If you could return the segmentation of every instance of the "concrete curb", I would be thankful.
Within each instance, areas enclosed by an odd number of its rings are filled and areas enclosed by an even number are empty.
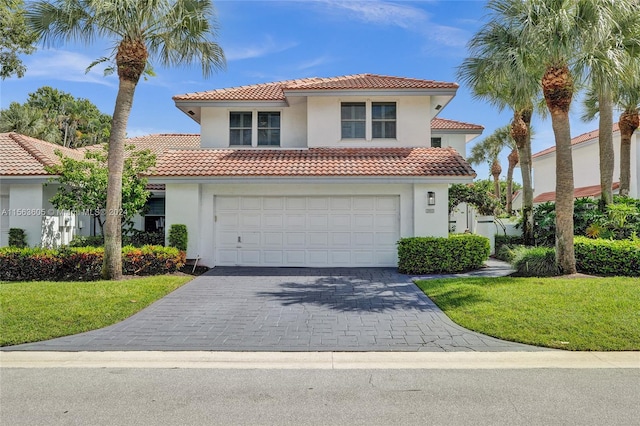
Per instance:
[[[397,352],[368,352],[362,353],[344,352],[159,352],[0,352],[0,368],[118,368],[241,369],[442,369],[605,369],[615,368],[626,369],[640,369],[640,352],[459,352],[455,353]]]

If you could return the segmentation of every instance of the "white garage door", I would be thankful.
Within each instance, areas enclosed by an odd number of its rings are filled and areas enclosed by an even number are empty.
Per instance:
[[[216,264],[223,266],[238,265],[249,266],[397,266],[396,243],[400,235],[399,196],[364,196],[290,197],[235,197],[217,196],[215,200],[216,212],[215,222]]]

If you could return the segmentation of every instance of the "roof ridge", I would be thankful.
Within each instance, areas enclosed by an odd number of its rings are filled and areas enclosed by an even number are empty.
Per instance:
[[[599,128],[589,131],[583,133],[571,138],[571,145],[578,145],[595,139],[599,137]],[[556,146],[554,145],[533,154],[532,153],[532,157],[536,157],[556,151]],[[612,128],[614,133],[620,131],[619,126],[619,122],[614,122]]]
[[[41,164],[46,167],[52,167],[58,164],[57,163],[36,147],[33,141],[37,140],[37,141],[48,144],[53,145],[57,145],[50,142],[41,140],[24,135],[14,132],[10,132],[9,137],[13,140],[22,148],[29,154],[33,157]],[[56,148],[62,148],[64,147],[58,146]]]

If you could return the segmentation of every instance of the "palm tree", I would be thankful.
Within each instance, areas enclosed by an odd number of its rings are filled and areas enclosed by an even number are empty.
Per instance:
[[[573,167],[569,110],[572,100],[596,51],[609,39],[618,14],[613,11],[621,4],[628,8],[634,0],[493,0],[488,4],[494,19],[518,35],[530,54],[529,71],[540,80],[544,98],[551,117],[556,146],[556,263],[563,274],[575,274],[576,268],[573,241]],[[612,65],[609,61],[601,60],[601,65]],[[606,71],[615,74],[613,67],[609,66]]]
[[[53,123],[48,121],[44,113],[40,110],[26,105],[22,105],[16,102],[12,102],[6,110],[0,111],[0,132],[14,132],[47,141],[53,143],[60,143],[60,133],[58,127]]]
[[[621,138],[620,159],[620,183],[619,194],[623,196],[628,196],[630,188],[631,152],[631,138],[633,134],[640,126],[640,84],[633,89],[620,95],[618,103],[623,109],[619,119],[619,126]]]
[[[515,143],[522,176],[523,190],[523,237],[526,244],[534,245],[533,220],[533,186],[531,168],[531,120],[534,108],[534,102],[540,95],[540,81],[531,70],[533,62],[528,46],[521,39],[516,27],[503,25],[500,19],[493,18],[475,34],[469,43],[469,57],[464,60],[458,71],[458,77],[471,88],[474,96],[488,101],[500,110],[507,108],[513,110],[513,118],[510,126],[511,136]],[[510,161],[515,161],[515,154],[510,154]]]
[[[511,131],[510,126],[504,126],[497,129],[489,136],[474,146],[468,159],[471,164],[479,164],[484,162],[488,162],[490,166],[490,170],[494,180],[494,192],[497,198],[501,199],[500,188],[500,176],[502,168],[498,158],[499,154],[506,148],[512,149],[508,157],[509,163],[507,171],[506,208],[507,212],[511,213],[512,209],[512,196],[513,172],[519,160],[518,151],[515,142],[511,136]]]
[[[107,38],[115,44],[109,58],[102,58],[90,65],[106,61],[114,61],[119,79],[119,86],[114,109],[109,145],[108,162],[109,176],[107,194],[107,216],[105,226],[105,251],[102,275],[104,279],[120,279],[122,275],[121,255],[122,181],[126,129],[138,81],[147,68],[149,59],[156,59],[164,66],[173,66],[200,63],[205,77],[210,75],[213,70],[223,68],[225,63],[223,51],[214,41],[216,33],[213,5],[210,0],[55,0],[51,3],[42,1],[31,4],[27,13],[27,21],[44,43],[79,40],[91,43],[96,37]]]

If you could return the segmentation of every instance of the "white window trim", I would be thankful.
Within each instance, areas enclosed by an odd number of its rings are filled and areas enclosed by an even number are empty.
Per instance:
[[[227,120],[227,124],[228,130],[230,130],[230,118],[231,113],[235,113],[250,112],[252,115],[251,140],[251,145],[230,145],[230,131],[228,131],[227,134],[227,146],[232,149],[244,149],[255,148],[268,149],[270,148],[275,149],[283,147],[283,122],[284,110],[280,108],[258,109],[247,109],[236,108],[232,109],[228,109]],[[272,113],[276,112],[280,114],[280,145],[258,145],[258,112],[263,112]]]
[[[373,142],[386,141],[397,141],[400,139],[399,135],[401,131],[399,125],[400,107],[400,103],[397,99],[385,100],[374,100],[368,99],[364,100],[358,99],[340,99],[338,103],[338,115],[340,126],[340,141],[348,142],[359,141]],[[372,138],[373,129],[372,106],[373,103],[396,103],[396,138]],[[365,138],[343,138],[342,136],[341,125],[342,121],[341,108],[343,103],[359,103],[365,102]]]

